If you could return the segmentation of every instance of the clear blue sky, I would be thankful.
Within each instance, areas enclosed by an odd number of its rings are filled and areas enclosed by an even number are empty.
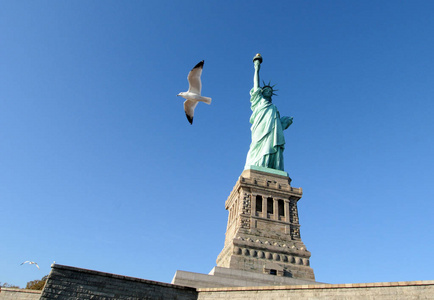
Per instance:
[[[422,280],[433,279],[434,225],[434,140],[434,1],[187,1],[1,1],[0,11],[0,281],[24,287],[27,282],[49,274],[51,262],[169,283],[177,270],[207,273],[215,266],[215,261],[224,244],[227,216],[224,204],[243,168],[250,141],[249,96],[253,75],[252,57],[259,52],[264,58],[260,78],[277,83],[278,95],[273,100],[283,115],[294,116],[294,124],[286,131],[285,165],[295,187],[303,187],[304,194],[299,204],[302,239],[312,253],[311,264],[318,281],[332,283]],[[200,60],[205,60],[202,93],[213,98],[212,105],[198,104],[193,126],[188,123],[178,93],[187,90],[187,73]],[[19,264],[26,260],[36,261],[42,269]]]

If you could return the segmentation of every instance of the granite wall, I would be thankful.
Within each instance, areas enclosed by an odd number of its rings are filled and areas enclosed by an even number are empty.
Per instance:
[[[141,279],[101,272],[54,264],[48,278],[40,299],[92,299],[96,300],[119,299],[137,300],[140,299],[160,299],[193,300],[197,299],[197,291],[193,288],[185,287],[164,283]]]

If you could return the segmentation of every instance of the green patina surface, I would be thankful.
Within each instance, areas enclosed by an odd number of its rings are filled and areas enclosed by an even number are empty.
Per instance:
[[[259,73],[262,57],[258,54],[254,59],[254,85],[250,92],[251,98],[250,98],[252,113],[250,120],[251,125],[252,139],[249,151],[247,155],[245,167],[244,169],[248,169],[252,166],[262,167],[277,170],[284,171],[283,153],[285,146],[285,141],[283,131],[289,127],[293,121],[293,117],[280,117],[280,113],[272,102],[271,98],[275,91],[270,84],[260,87],[259,82]]]

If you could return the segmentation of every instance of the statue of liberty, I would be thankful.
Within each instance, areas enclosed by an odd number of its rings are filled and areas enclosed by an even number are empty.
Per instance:
[[[262,89],[259,84],[259,72],[262,61],[261,55],[257,54],[253,60],[255,70],[254,73],[254,85],[250,92],[251,98],[250,98],[252,113],[250,119],[252,140],[246,161],[245,169],[250,169],[252,165],[284,171],[283,153],[285,142],[283,131],[289,127],[293,121],[292,117],[281,117],[277,108],[272,102],[272,97],[275,91],[274,86],[271,86],[271,82],[266,86],[265,81]]]

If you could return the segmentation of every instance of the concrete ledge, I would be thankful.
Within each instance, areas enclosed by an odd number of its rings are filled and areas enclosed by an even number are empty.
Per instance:
[[[359,288],[365,288],[388,287],[393,287],[416,286],[434,286],[434,280],[428,280],[424,281],[415,281],[393,282],[386,282],[366,283],[344,284],[322,284],[300,285],[276,286],[267,286],[245,287],[237,287],[215,288],[198,288],[197,291],[200,292],[217,292],[222,291],[226,292],[233,291],[259,291],[282,290],[289,290],[312,289],[336,289]]]
[[[39,290],[20,289],[14,288],[8,288],[0,287],[0,300],[39,300],[42,292],[43,291]]]
[[[43,292],[40,290],[36,290],[24,289],[10,288],[0,287],[0,293],[3,292],[15,293],[13,292],[20,293],[36,294],[40,294]]]

